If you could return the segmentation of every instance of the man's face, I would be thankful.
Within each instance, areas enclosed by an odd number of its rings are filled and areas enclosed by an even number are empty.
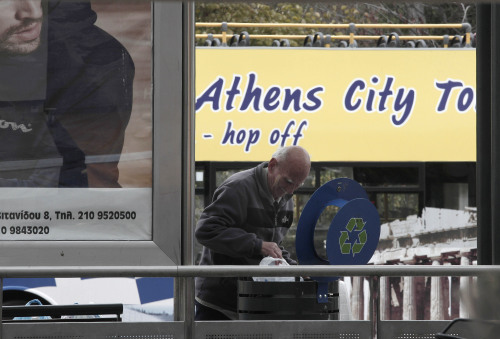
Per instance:
[[[27,54],[36,50],[40,44],[40,36],[42,25],[43,13],[41,4],[41,0],[0,0],[0,53],[15,54]]]
[[[272,159],[269,164],[268,173],[268,180],[269,188],[274,198],[278,199],[287,194],[291,194],[302,185],[309,172],[309,167],[297,166],[295,162],[287,163],[278,163],[276,159]]]

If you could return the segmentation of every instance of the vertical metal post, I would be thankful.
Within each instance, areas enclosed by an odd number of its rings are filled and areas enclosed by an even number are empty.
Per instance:
[[[491,229],[490,237],[491,241],[492,255],[491,264],[496,265],[500,264],[500,225],[497,224],[500,222],[500,209],[497,207],[500,202],[500,174],[498,171],[500,164],[500,100],[497,92],[500,87],[500,44],[497,40],[498,36],[496,33],[500,33],[500,5],[496,4],[492,4],[491,41],[491,122],[491,205],[492,212]]]
[[[377,339],[379,326],[380,316],[380,311],[379,288],[379,284],[380,276],[372,276],[370,279],[370,292],[371,290],[370,297],[370,314],[372,326],[372,334],[371,339]]]
[[[172,141],[171,148],[176,152],[181,152],[182,156],[182,188],[179,200],[182,213],[179,224],[162,224],[162,226],[177,227],[181,229],[179,240],[181,244],[175,263],[179,265],[192,265],[192,231],[194,203],[194,37],[194,11],[192,2],[172,1],[153,1],[153,69],[155,104],[155,109],[154,113],[155,125],[167,118],[172,119],[172,124],[178,122],[182,124],[182,133],[180,139]],[[185,321],[185,338],[192,338],[191,334],[194,304],[193,297],[193,278],[176,278],[174,288],[174,321]],[[162,160],[154,157],[155,168],[160,164],[165,165]],[[157,168],[157,172],[166,168]],[[164,207],[159,204],[158,209]]]
[[[420,194],[418,194],[419,199],[418,204],[418,209],[419,211],[423,211],[423,209],[426,205],[426,201],[427,197],[426,192],[427,192],[426,181],[426,167],[425,163],[422,163],[418,165],[418,178]]]
[[[478,263],[484,265],[492,264],[492,252],[491,231],[492,227],[491,210],[491,128],[492,96],[492,89],[491,64],[492,52],[491,45],[493,41],[491,34],[492,12],[492,5],[481,3],[477,5],[477,38],[476,59],[477,117],[476,129],[477,137],[477,151],[476,174],[477,192],[476,197],[477,201],[478,233]]]
[[[183,97],[183,130],[187,132],[183,140],[183,149],[185,170],[184,175],[183,204],[184,214],[183,212],[182,252],[182,265],[193,265],[194,229],[194,214],[195,204],[194,200],[195,190],[195,122],[195,104],[195,25],[194,10],[195,6],[193,1],[184,1],[182,5],[182,45],[183,61],[182,65],[183,71],[182,77]],[[194,277],[189,277],[181,280],[184,285],[184,328],[185,338],[194,338]]]

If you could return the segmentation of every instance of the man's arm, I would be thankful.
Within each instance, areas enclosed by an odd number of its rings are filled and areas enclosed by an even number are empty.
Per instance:
[[[253,257],[261,254],[263,241],[257,237],[254,233],[249,233],[241,227],[246,219],[248,199],[243,189],[239,189],[227,186],[221,186],[216,192],[214,196],[214,200],[203,212],[197,224],[195,235],[200,244],[216,252],[233,257]]]

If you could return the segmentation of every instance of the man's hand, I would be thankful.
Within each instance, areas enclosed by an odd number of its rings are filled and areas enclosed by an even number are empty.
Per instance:
[[[261,253],[265,256],[269,256],[275,258],[283,259],[282,255],[282,251],[276,243],[263,241],[262,244]]]

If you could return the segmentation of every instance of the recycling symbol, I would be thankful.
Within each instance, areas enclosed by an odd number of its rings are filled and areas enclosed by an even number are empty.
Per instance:
[[[353,257],[361,251],[367,241],[367,232],[363,229],[366,223],[362,218],[351,218],[348,222],[346,226],[346,231],[342,231],[339,239],[339,243],[342,254],[350,254],[352,250]]]

